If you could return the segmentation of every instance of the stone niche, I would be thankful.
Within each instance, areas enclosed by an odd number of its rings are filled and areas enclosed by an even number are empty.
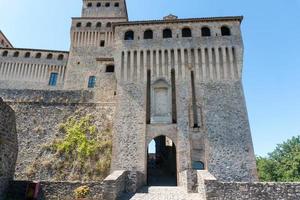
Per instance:
[[[151,124],[167,124],[172,123],[172,117],[171,96],[171,87],[166,80],[162,79],[158,79],[152,84],[151,89]]]

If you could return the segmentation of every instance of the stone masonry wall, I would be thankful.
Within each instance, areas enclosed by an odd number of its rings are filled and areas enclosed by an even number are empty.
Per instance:
[[[2,200],[3,195],[6,190],[8,185],[8,181],[12,179],[14,173],[17,156],[18,150],[18,144],[16,130],[15,116],[14,112],[9,106],[5,104],[1,98],[0,99],[0,199]]]
[[[246,199],[253,200],[274,200],[278,199],[291,200],[296,200],[300,199],[300,183],[236,183],[238,182],[232,183],[226,183],[214,181],[205,181],[206,193],[207,200],[226,200],[239,199],[248,200]]]
[[[106,130],[107,128],[112,126],[112,121],[115,106],[114,102],[110,103],[89,103],[93,97],[93,93],[86,91],[61,92],[55,91],[35,91],[25,90],[21,91],[15,90],[2,90],[0,94],[9,103],[16,113],[16,120],[19,145],[19,151],[16,168],[15,177],[16,180],[40,180],[53,181],[53,177],[51,173],[34,174],[34,172],[40,170],[32,168],[33,164],[44,155],[46,159],[48,155],[43,153],[43,148],[47,145],[51,144],[55,139],[61,138],[63,133],[59,132],[59,124],[64,122],[71,116],[77,115],[78,116],[85,116],[88,114],[95,116],[96,126],[99,131]]]
[[[206,149],[206,154],[208,162],[208,171],[220,181],[233,181],[250,182],[257,181],[256,165],[250,129],[242,86],[241,82],[228,82],[226,83],[209,83],[196,86],[198,87],[198,95],[203,98],[204,125],[207,132]]]

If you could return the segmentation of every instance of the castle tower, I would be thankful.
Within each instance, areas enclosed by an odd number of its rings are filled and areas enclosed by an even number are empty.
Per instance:
[[[179,19],[169,16],[162,20],[123,22],[115,25],[115,31],[116,49],[114,58],[116,63],[117,91],[118,99],[114,124],[114,138],[112,170],[140,171],[144,176],[144,181],[150,181],[153,176],[150,158],[159,157],[159,160],[164,159],[164,166],[171,166],[167,172],[171,172],[176,181],[171,184],[184,185],[188,169],[201,170],[207,170],[219,180],[224,181],[257,181],[255,158],[242,85],[243,53],[243,43],[240,27],[243,17],[226,17],[187,19]],[[151,139],[156,141],[156,156],[147,153]],[[159,179],[162,175],[155,177]]]
[[[65,89],[87,89],[94,90],[98,87],[97,92],[102,94],[99,100],[108,101],[113,98],[115,89],[114,66],[113,54],[114,46],[114,39],[113,24],[117,22],[127,22],[128,18],[125,0],[96,0],[83,0],[82,13],[81,17],[72,19],[71,34],[71,40],[70,55],[67,70],[68,68],[65,84]]]

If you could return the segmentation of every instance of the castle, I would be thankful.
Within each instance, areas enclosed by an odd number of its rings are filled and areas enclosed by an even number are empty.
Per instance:
[[[0,95],[8,105],[15,110],[19,149],[15,175],[15,180],[25,180],[25,168],[37,156],[43,142],[55,138],[55,127],[59,121],[75,112],[79,107],[88,112],[93,112],[97,115],[107,115],[113,125],[113,141],[111,174],[103,185],[102,192],[108,188],[114,188],[105,199],[118,197],[120,191],[135,192],[144,185],[180,186],[190,193],[201,193],[208,199],[217,199],[217,195],[233,195],[225,189],[240,188],[230,199],[245,196],[251,188],[272,188],[272,186],[258,185],[253,184],[258,180],[254,153],[242,83],[243,55],[243,41],[240,27],[244,17],[224,17],[180,19],[176,16],[169,15],[160,20],[142,21],[129,21],[125,0],[83,0],[82,17],[72,19],[71,32],[71,46],[69,52],[62,51],[14,48],[0,31]],[[285,185],[283,194],[274,193],[264,194],[259,199],[270,198],[266,195],[287,195],[296,191],[287,192],[289,185]],[[161,158],[164,162],[160,169],[153,168],[150,160]],[[37,136],[31,133],[37,125],[44,127],[45,133]],[[156,142],[156,153],[152,156],[148,152],[151,139]],[[244,185],[230,185],[229,182],[244,182]],[[51,183],[44,183],[44,188],[50,187]]]

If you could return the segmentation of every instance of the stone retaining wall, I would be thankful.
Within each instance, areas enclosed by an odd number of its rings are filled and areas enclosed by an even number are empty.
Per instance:
[[[90,200],[102,199],[102,188],[103,186],[101,182],[84,183],[76,182],[41,182],[41,191],[39,200],[50,200],[54,199],[67,200],[74,200],[75,198],[74,190],[81,186],[88,186],[90,191],[90,192],[87,197]]]
[[[15,115],[13,110],[6,104],[3,101],[1,97],[0,98],[0,200],[2,200],[2,198],[6,190],[8,185],[8,181],[12,179],[14,174],[16,161],[18,152],[18,145],[16,129]]]
[[[296,200],[300,199],[300,183],[236,183],[238,182],[233,183],[229,183],[219,182],[212,180],[206,180],[205,182],[206,194],[207,200],[226,200],[239,199],[248,200],[246,199],[253,200],[275,200],[279,199],[286,200]]]

